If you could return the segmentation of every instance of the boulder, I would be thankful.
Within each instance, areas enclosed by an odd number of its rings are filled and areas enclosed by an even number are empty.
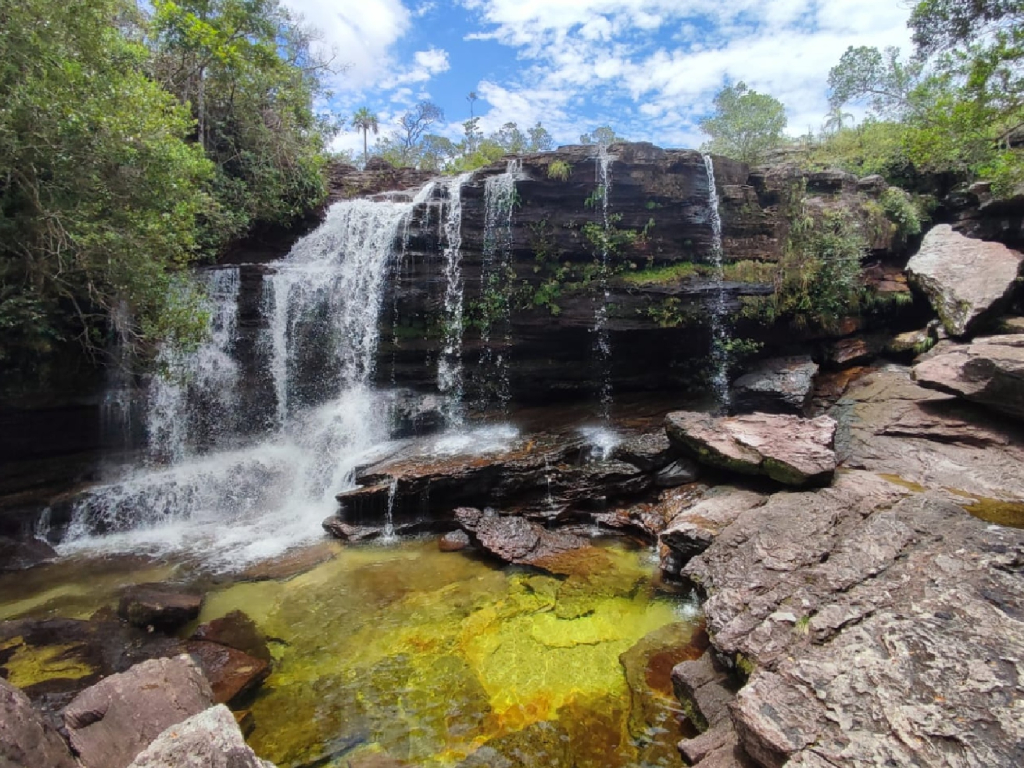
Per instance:
[[[646,472],[661,470],[672,462],[675,452],[663,430],[639,435],[621,442],[613,448],[610,457],[633,465]]]
[[[203,602],[203,596],[171,585],[155,584],[146,584],[129,588],[120,598],[117,614],[134,626],[142,628],[152,627],[164,631],[172,632],[198,616]]]
[[[242,611],[236,610],[199,626],[190,638],[193,640],[211,642],[241,651],[257,659],[270,663],[272,659],[265,636],[252,619]]]
[[[908,262],[907,269],[911,282],[925,294],[950,335],[959,338],[972,333],[998,314],[1010,302],[1020,270],[1022,255],[1000,243],[971,239],[954,231],[949,225],[937,225],[926,234],[919,250]]]
[[[835,471],[836,461],[833,446],[837,424],[828,416],[806,419],[791,415],[753,414],[723,418],[696,412],[675,412],[666,416],[666,429],[669,437],[678,448],[705,464],[742,474],[767,476],[781,483],[798,486],[829,483]]]
[[[666,549],[662,558],[662,570],[672,574],[678,574],[680,568],[711,545],[720,532],[737,519],[743,513],[765,503],[766,497],[761,494],[728,486],[717,486],[688,508],[676,514],[659,536],[659,541]]]
[[[4,768],[76,768],[76,763],[63,739],[39,714],[32,706],[27,696],[17,688],[0,677],[0,765]]]
[[[548,530],[539,524],[520,517],[489,515],[476,509],[461,508],[455,511],[457,520],[469,534],[471,539],[483,549],[502,560],[514,564],[548,568],[551,561],[569,552],[591,546],[587,540],[572,534]]]
[[[210,707],[213,703],[213,692],[198,666],[190,657],[184,655],[173,658],[156,659],[137,664],[126,672],[110,676],[82,692],[69,704],[64,713],[64,720],[72,747],[84,768],[125,768],[164,730]]]
[[[695,462],[686,458],[678,458],[670,464],[658,471],[654,477],[654,485],[659,488],[671,488],[695,482],[701,475],[701,467]]]
[[[737,412],[755,412],[804,414],[808,405],[813,391],[814,378],[818,371],[818,366],[808,355],[764,360],[759,362],[732,384],[731,408]]]
[[[442,536],[439,540],[439,549],[444,552],[453,552],[463,550],[470,546],[470,540],[468,534],[464,531],[463,530],[452,531]]]
[[[166,729],[130,764],[130,768],[274,768],[271,763],[261,760],[246,743],[231,711],[225,705],[216,705]]]
[[[1024,418],[1024,335],[1004,335],[981,338],[969,344],[955,345],[945,343],[913,368],[914,379],[922,386],[955,395],[1018,418]]]
[[[186,650],[198,663],[212,690],[215,704],[230,703],[251,692],[263,682],[271,671],[270,662],[255,657],[234,648],[212,642],[190,641],[186,646]]]

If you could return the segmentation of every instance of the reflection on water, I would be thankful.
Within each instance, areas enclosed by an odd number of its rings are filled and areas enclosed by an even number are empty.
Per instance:
[[[672,695],[668,672],[676,662],[700,654],[702,634],[693,604],[655,590],[648,553],[605,544],[566,580],[528,569],[498,567],[473,555],[439,552],[433,540],[401,543],[392,547],[346,547],[333,559],[289,580],[222,583],[208,591],[202,622],[241,609],[251,616],[270,639],[276,668],[249,706],[254,728],[248,739],[258,754],[282,767],[386,765],[445,766],[678,766],[679,707]],[[37,583],[28,607],[34,614],[86,613],[82,595],[71,601],[58,585]],[[101,581],[92,607],[108,606],[127,572],[116,569]],[[67,564],[50,572],[68,582],[74,577]],[[139,578],[151,579],[157,571],[140,571]]]

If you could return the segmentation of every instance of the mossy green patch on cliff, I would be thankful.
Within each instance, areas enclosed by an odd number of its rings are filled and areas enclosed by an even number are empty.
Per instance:
[[[708,276],[711,272],[711,267],[705,265],[688,262],[680,262],[673,264],[656,268],[642,270],[624,274],[622,278],[627,284],[639,286],[662,285],[667,285],[700,276]]]

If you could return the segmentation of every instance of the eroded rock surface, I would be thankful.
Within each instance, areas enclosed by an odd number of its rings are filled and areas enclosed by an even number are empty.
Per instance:
[[[553,561],[560,555],[591,546],[586,539],[560,531],[549,531],[539,524],[520,517],[511,517],[485,514],[479,510],[468,508],[459,508],[455,514],[457,520],[480,547],[506,562],[551,569]]]
[[[193,660],[186,655],[168,659],[157,659],[141,663],[122,673],[110,676],[79,694],[66,708],[64,718],[70,741],[84,768],[124,768],[164,730],[210,707],[213,703],[213,694],[209,684]]]
[[[274,768],[271,763],[261,760],[246,743],[231,711],[223,705],[217,705],[197,714],[178,724],[172,726],[163,732],[131,763],[130,768]]]
[[[0,678],[0,765],[4,768],[76,768],[76,763],[67,745],[59,735],[40,715],[32,706],[27,696],[17,688]]]
[[[129,588],[121,598],[118,607],[118,615],[134,626],[143,628],[150,627],[166,631],[173,631],[199,615],[203,600],[202,595],[170,585],[154,584],[145,584]]]
[[[767,476],[786,485],[806,485],[828,483],[835,470],[835,455],[833,451],[836,423],[828,416],[808,419],[785,415],[757,414],[720,418],[697,412],[676,412],[666,416],[666,428],[669,438],[680,449],[705,464],[742,474]]]
[[[1023,257],[1020,253],[998,243],[969,238],[956,232],[948,225],[937,225],[926,234],[919,251],[908,262],[907,269],[911,282],[925,293],[949,334],[955,337],[962,337],[972,332],[996,315],[1009,301],[1013,293]]]
[[[1024,335],[1003,335],[981,338],[967,345],[944,344],[914,367],[913,376],[916,381],[926,387],[953,394],[1018,418],[1024,418]]]

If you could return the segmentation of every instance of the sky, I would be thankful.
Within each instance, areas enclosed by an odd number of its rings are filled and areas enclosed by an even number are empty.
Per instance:
[[[755,90],[773,95],[786,106],[791,135],[819,130],[827,110],[827,74],[849,45],[896,46],[910,52],[908,0],[447,0],[281,0],[320,33],[319,45],[332,53],[338,71],[329,78],[333,95],[322,108],[346,118],[363,105],[378,115],[382,133],[395,129],[399,118],[420,100],[431,100],[444,110],[447,123],[434,131],[458,141],[471,111],[467,95],[472,91],[479,95],[473,109],[485,134],[512,120],[524,129],[540,121],[559,144],[578,143],[581,134],[610,124],[621,137],[670,147],[698,147],[704,139],[697,123],[712,110],[714,96],[726,83],[742,81]],[[335,149],[362,150],[362,135],[349,129],[335,139]]]

